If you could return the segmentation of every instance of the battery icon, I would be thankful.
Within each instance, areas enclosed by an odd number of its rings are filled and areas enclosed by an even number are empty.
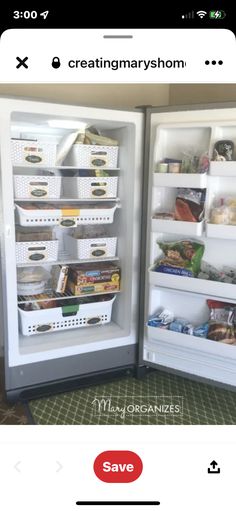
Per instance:
[[[224,19],[226,15],[225,11],[221,10],[211,10],[209,13],[210,20],[211,19]]]

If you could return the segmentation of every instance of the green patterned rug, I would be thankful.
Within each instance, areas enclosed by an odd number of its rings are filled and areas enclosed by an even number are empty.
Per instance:
[[[30,401],[29,407],[35,424],[42,425],[152,425],[158,424],[163,425],[236,425],[236,393],[228,390],[219,389],[207,384],[189,380],[176,375],[156,371],[148,374],[143,380],[137,380],[132,377],[126,377],[116,381],[46,398]]]

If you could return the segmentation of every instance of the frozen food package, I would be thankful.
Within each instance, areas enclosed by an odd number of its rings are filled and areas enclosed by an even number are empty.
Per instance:
[[[226,197],[225,197],[224,201],[225,205],[230,207],[235,208],[236,206],[236,197],[230,196]]]
[[[38,228],[21,227],[17,226],[16,229],[16,242],[20,242],[41,241],[50,241],[54,239],[53,232],[51,228]]]
[[[193,329],[193,335],[197,337],[206,338],[207,338],[209,329],[209,323],[207,322],[203,324],[195,327]]]
[[[51,272],[52,278],[52,287],[56,293],[64,293],[66,288],[69,267],[66,265],[59,265],[53,267]]]
[[[227,206],[223,205],[218,207],[213,207],[210,213],[210,223],[224,225],[229,224],[229,209]]]
[[[17,268],[17,282],[20,283],[31,283],[36,282],[45,281],[49,280],[50,276],[50,273],[44,269],[45,268],[38,266],[40,267],[29,267]]]
[[[154,213],[152,218],[155,219],[170,220],[174,220],[174,213],[170,212],[156,212]]]
[[[181,221],[195,222],[199,222],[203,220],[206,191],[205,189],[182,188],[178,188],[175,206],[175,219]]]
[[[229,225],[236,225],[236,207],[230,207],[228,208],[229,210]]]
[[[97,134],[92,132],[91,128],[85,130],[85,138],[84,143],[90,145],[112,146],[116,146],[118,145],[118,141],[114,139],[109,137],[103,136],[101,134]]]
[[[213,340],[229,344],[232,344],[236,342],[236,306],[231,303],[227,303],[209,299],[207,302],[210,312],[209,328],[207,338]]]
[[[199,159],[198,169],[197,172],[202,174],[203,173],[207,173],[209,171],[210,165],[210,160],[209,155],[207,152],[202,154],[201,155]]]
[[[187,326],[188,322],[189,321],[182,318],[175,318],[170,324],[169,326],[169,330],[176,332],[181,333],[185,330],[183,329]]]
[[[173,322],[174,320],[174,316],[173,312],[167,309],[163,309],[162,311],[158,313],[158,312],[153,315],[152,315],[148,321],[148,326],[157,327],[167,326]]]
[[[204,244],[196,241],[187,239],[183,240],[171,242],[158,242],[159,247],[163,251],[164,255],[156,264],[154,268],[154,271],[179,275],[190,277],[196,277],[200,270],[201,264],[201,260],[204,253]]]

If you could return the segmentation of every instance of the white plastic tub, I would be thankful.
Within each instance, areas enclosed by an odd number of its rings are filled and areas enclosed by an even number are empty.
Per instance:
[[[68,165],[75,166],[81,168],[117,168],[118,152],[119,149],[118,146],[106,146],[92,145],[74,144],[67,158],[66,163]]]
[[[115,257],[116,253],[117,237],[112,237],[79,239],[72,236],[67,236],[66,241],[70,255],[79,259],[89,259],[93,258],[96,259],[100,259],[110,257]]]
[[[117,196],[118,176],[113,176],[111,177],[76,177],[64,178],[63,183],[64,192],[65,196],[72,198],[87,198],[85,199],[93,198],[97,199],[110,198],[116,198]]]
[[[61,190],[61,176],[35,175],[14,175],[14,190],[15,198],[19,199],[34,198],[60,198]]]
[[[90,303],[86,303],[78,305],[71,305],[69,304],[63,307],[56,307],[49,309],[29,311],[25,311],[18,307],[21,332],[23,335],[30,336],[30,335],[46,333],[50,331],[54,331],[98,325],[109,323],[111,320],[112,306],[116,297],[111,295],[108,301],[95,301]]]
[[[38,241],[20,242],[16,242],[16,263],[19,264],[35,262],[39,261],[40,263],[45,261],[50,262],[57,261],[58,256],[58,252],[59,240],[50,240],[48,241]]]
[[[53,167],[56,163],[56,143],[43,142],[41,143],[36,141],[16,139],[11,139],[11,154],[12,164],[16,166],[25,166],[25,165],[34,167],[39,166],[45,166],[45,165]]]
[[[79,208],[71,208],[69,204],[67,205],[67,209],[61,209],[60,206],[55,204],[53,209],[24,209],[23,205],[16,204],[16,222],[23,226],[34,226],[59,225],[66,228],[74,227],[81,224],[87,225],[92,224],[106,224],[113,223],[114,213],[118,205],[116,204],[105,203],[103,207],[94,206],[90,204],[84,205],[79,205]]]

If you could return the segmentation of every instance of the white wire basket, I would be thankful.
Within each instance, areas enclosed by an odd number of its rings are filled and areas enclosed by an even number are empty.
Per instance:
[[[115,257],[116,253],[117,241],[117,237],[89,238],[85,239],[81,238],[79,239],[69,235],[66,238],[66,242],[70,255],[79,259],[92,259],[90,258],[99,259],[110,257]]]
[[[111,322],[112,307],[116,297],[112,295],[105,301],[95,301],[90,303],[86,303],[78,305],[71,305],[69,304],[62,307],[56,307],[48,309],[26,311],[18,307],[21,333],[26,336],[37,334],[47,333],[53,331],[65,330],[75,328],[86,327],[105,324]]]
[[[14,175],[14,190],[15,198],[19,199],[34,198],[60,198],[61,190],[61,176],[53,176],[31,175],[33,176],[25,175]]]
[[[56,165],[56,144],[52,142],[39,142],[30,140],[12,139],[11,142],[11,154],[12,164],[16,166],[30,166],[34,167],[39,166],[43,166],[47,165],[52,167]]]
[[[33,262],[45,262],[43,261],[52,262],[57,261],[58,255],[59,240],[50,240],[48,241],[38,241],[20,242],[16,242],[15,247],[16,245],[16,264],[22,264],[27,263],[29,264]]]
[[[72,198],[93,198],[97,199],[110,198],[116,198],[117,196],[118,177],[116,175],[111,177],[76,177],[64,178],[63,184],[64,190],[65,195]]]
[[[75,166],[82,168],[117,168],[118,154],[119,146],[106,146],[92,145],[74,144],[71,150],[68,155],[66,162],[68,165]]]
[[[53,208],[50,204],[50,209],[41,209],[36,207],[36,209],[25,209],[23,205],[16,204],[16,222],[23,226],[33,226],[60,225],[61,227],[68,228],[74,227],[81,224],[87,225],[94,224],[108,224],[113,222],[114,213],[118,206],[117,204],[106,203],[102,208],[97,206],[89,205],[80,205],[79,209],[71,208],[69,204],[67,205],[67,209],[62,209],[56,206]]]

